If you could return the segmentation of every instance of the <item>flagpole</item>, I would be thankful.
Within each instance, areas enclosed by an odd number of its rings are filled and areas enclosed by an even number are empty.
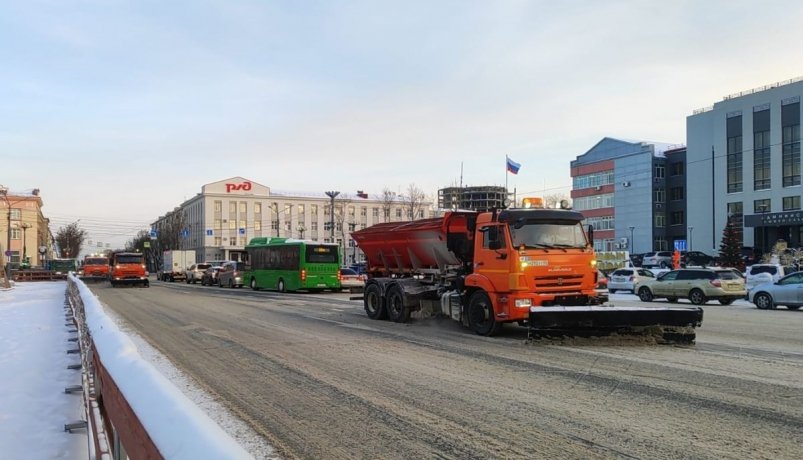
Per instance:
[[[507,165],[508,157],[506,154],[505,179],[505,192],[506,194],[505,199],[509,198],[508,197],[508,179],[509,173]]]

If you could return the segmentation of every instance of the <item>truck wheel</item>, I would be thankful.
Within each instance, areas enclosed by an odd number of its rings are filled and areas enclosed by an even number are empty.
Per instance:
[[[697,289],[693,289],[689,294],[689,299],[693,305],[701,305],[705,304],[707,300],[704,294],[701,290]]]
[[[410,310],[404,303],[404,297],[401,288],[397,285],[393,285],[388,288],[386,298],[386,307],[388,318],[393,321],[399,323],[408,322],[410,315]]]
[[[371,319],[381,320],[387,318],[387,311],[382,299],[380,287],[376,284],[370,284],[365,290],[363,298],[364,300],[364,308],[368,317]]]
[[[469,326],[476,334],[484,336],[492,336],[498,333],[501,328],[502,324],[495,320],[493,306],[490,299],[486,293],[482,291],[477,291],[470,297],[468,307],[468,314]]]

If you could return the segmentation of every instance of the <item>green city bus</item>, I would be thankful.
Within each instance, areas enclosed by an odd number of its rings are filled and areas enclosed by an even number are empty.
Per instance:
[[[254,290],[263,289],[274,289],[281,292],[301,290],[318,291],[325,289],[340,290],[339,269],[340,265],[338,245],[286,238],[255,237],[245,247],[247,256],[244,282]]]

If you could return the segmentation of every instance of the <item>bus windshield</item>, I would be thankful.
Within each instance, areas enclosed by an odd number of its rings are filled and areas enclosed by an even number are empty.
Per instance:
[[[510,225],[509,227],[513,246],[517,248],[585,248],[587,245],[587,241],[580,223],[570,225],[562,224],[534,223],[520,226]]]

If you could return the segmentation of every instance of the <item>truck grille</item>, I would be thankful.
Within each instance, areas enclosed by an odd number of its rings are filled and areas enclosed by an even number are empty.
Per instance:
[[[557,275],[541,276],[533,278],[537,289],[542,289],[555,292],[568,291],[575,291],[580,289],[582,283],[583,275],[579,274],[568,274],[564,275]]]

